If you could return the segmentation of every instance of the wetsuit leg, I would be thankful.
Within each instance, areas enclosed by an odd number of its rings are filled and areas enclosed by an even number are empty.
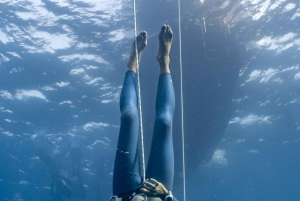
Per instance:
[[[121,94],[120,99],[121,121],[118,143],[116,153],[114,169],[113,180],[113,195],[119,195],[133,191],[137,189],[140,185],[142,181],[140,172],[139,161],[138,147],[139,131],[139,123],[137,103],[136,80],[136,75],[137,74],[130,70],[126,73]]]
[[[169,190],[171,190],[173,185],[174,171],[174,155],[173,150],[172,127],[172,120],[175,107],[175,99],[174,90],[170,73],[165,73],[160,75],[156,100],[156,116],[151,147],[147,169],[147,178],[153,178],[160,182]]]

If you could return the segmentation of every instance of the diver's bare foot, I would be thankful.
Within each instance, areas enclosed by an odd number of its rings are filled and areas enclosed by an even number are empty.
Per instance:
[[[160,73],[170,73],[169,65],[170,61],[169,55],[172,43],[173,35],[173,33],[171,27],[168,25],[163,25],[163,26],[159,35],[159,50],[156,58],[159,63],[160,67]]]
[[[135,40],[132,46],[130,54],[130,58],[127,65],[129,70],[136,72],[137,68],[137,61],[136,56],[138,56],[138,60],[140,60],[142,52],[146,46],[147,44],[147,33],[144,31],[143,31],[136,37],[137,47],[138,54],[136,54],[136,51]]]

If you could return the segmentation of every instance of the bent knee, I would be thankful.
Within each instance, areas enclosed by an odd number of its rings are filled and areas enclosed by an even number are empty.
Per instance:
[[[121,116],[121,121],[124,122],[132,122],[138,120],[138,111],[135,109],[129,109],[131,110],[126,110],[122,111]]]
[[[172,118],[168,115],[163,115],[158,117],[157,117],[155,121],[155,125],[161,130],[170,131],[172,128]]]

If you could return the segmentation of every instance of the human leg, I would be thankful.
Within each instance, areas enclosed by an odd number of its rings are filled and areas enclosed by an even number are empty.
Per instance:
[[[152,141],[150,154],[146,174],[148,178],[153,178],[157,180],[163,184],[168,190],[171,190],[173,185],[174,169],[174,155],[173,151],[172,128],[172,120],[175,107],[175,97],[174,92],[169,66],[170,61],[169,56],[172,40],[172,29],[168,26],[164,25],[161,30],[159,37],[159,50],[157,58],[160,66],[160,72],[157,95],[156,100],[156,117],[154,126],[153,137]]]
[[[137,44],[138,54],[135,53],[135,43],[133,44],[131,52],[130,59],[128,63],[128,70],[125,77],[120,98],[121,123],[120,127],[118,143],[116,153],[113,178],[113,195],[119,195],[134,191],[140,186],[142,181],[139,164],[138,141],[139,128],[139,124],[137,103],[136,80],[136,75],[135,73],[137,68],[136,59],[136,55],[141,56],[142,51],[146,45],[146,41],[147,37],[146,32],[142,32],[137,38]]]
[[[139,61],[140,60],[142,53],[143,49],[146,47],[147,43],[147,33],[144,31],[142,31],[137,37],[136,39],[137,43],[137,47],[135,44],[135,40],[131,48],[130,55],[130,57],[127,65],[128,69],[134,71],[136,74],[137,68],[137,58],[136,58],[137,56]],[[136,47],[138,51],[137,55],[136,53]]]

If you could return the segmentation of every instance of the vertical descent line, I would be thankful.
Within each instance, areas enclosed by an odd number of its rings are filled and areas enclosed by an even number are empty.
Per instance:
[[[181,32],[181,4],[180,0],[178,0],[178,13],[179,21],[178,19],[179,25],[179,45],[180,57],[179,55],[180,61],[180,88],[181,98],[180,96],[181,102],[181,121],[182,145],[182,159],[183,177],[183,193],[184,199],[182,200],[186,201],[186,189],[185,164],[185,144],[184,125],[184,116],[183,97],[183,78],[182,73],[183,75],[182,68],[182,51]]]
[[[133,4],[134,20],[134,28],[135,46],[136,57],[137,67],[137,77],[138,99],[138,105],[139,119],[140,137],[142,161],[142,174],[144,180],[145,178],[145,166],[144,147],[144,139],[143,132],[142,115],[141,100],[140,85],[139,66],[139,62],[137,44],[137,29],[136,10],[136,2],[137,1],[133,0]]]

